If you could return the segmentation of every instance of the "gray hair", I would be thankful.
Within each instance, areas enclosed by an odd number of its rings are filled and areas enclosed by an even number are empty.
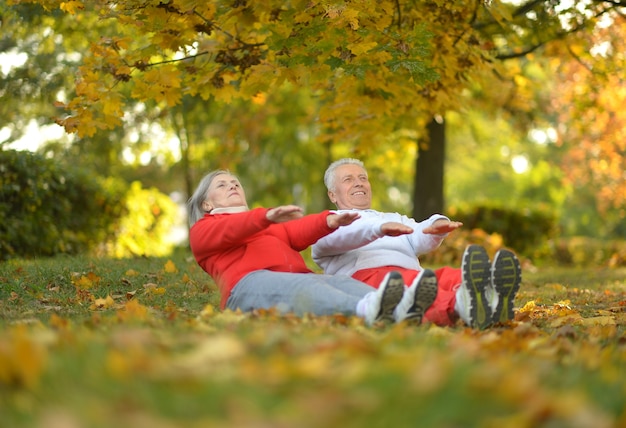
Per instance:
[[[187,204],[189,227],[191,228],[195,223],[203,217],[206,212],[202,207],[203,202],[206,200],[209,188],[213,180],[218,176],[224,174],[232,174],[227,170],[219,169],[221,170],[216,170],[209,173],[203,177],[195,191],[188,201]]]
[[[356,165],[362,168],[368,173],[362,161],[352,158],[343,158],[338,160],[331,163],[325,172],[324,177],[324,183],[329,191],[335,191],[335,172],[337,168],[343,165],[350,164]]]

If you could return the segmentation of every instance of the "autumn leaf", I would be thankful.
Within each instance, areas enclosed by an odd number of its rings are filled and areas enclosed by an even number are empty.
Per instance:
[[[142,305],[137,299],[133,299],[126,302],[117,312],[117,316],[120,320],[125,321],[133,320],[140,321],[144,321],[148,318],[149,314],[148,307]]]
[[[106,298],[96,298],[92,305],[91,304],[90,309],[94,310],[99,309],[108,309],[114,306],[115,302],[113,298],[109,295],[107,295]]]
[[[75,287],[79,289],[85,290],[90,289],[99,285],[101,278],[92,272],[89,272],[86,276],[76,272],[72,274],[72,282]]]
[[[178,272],[178,270],[176,266],[172,260],[169,260],[165,263],[164,268],[165,272],[170,273],[174,273]]]
[[[166,291],[167,290],[163,287],[159,287],[157,284],[153,283],[147,283],[143,285],[146,294],[159,295],[163,295]]]
[[[0,335],[0,384],[12,386],[31,388],[36,387],[42,374],[45,369],[48,358],[47,350],[31,336],[25,326],[18,326]]]

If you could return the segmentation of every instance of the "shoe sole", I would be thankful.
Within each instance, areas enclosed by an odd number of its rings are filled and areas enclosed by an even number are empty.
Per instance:
[[[427,269],[423,271],[423,272],[419,281],[416,285],[417,288],[415,292],[414,303],[407,313],[407,315],[403,320],[409,320],[413,323],[421,324],[424,315],[427,309],[432,305],[436,298],[438,289],[436,274],[431,270]]]
[[[405,290],[405,286],[403,278],[399,272],[394,271],[391,272],[387,281],[385,289],[382,295],[379,313],[375,321],[394,321],[394,311],[401,299]]]
[[[492,324],[492,313],[485,294],[487,286],[491,279],[491,264],[488,256],[484,248],[478,245],[470,245],[466,250],[463,256],[462,267],[462,271],[463,279],[466,284],[469,294],[471,307],[470,312],[471,326],[482,330]]]
[[[514,299],[520,287],[521,281],[521,266],[519,260],[514,253],[508,250],[502,249],[496,255],[492,267],[492,273],[491,277],[492,285],[499,297],[498,302],[493,314],[493,323],[506,322],[514,318]]]

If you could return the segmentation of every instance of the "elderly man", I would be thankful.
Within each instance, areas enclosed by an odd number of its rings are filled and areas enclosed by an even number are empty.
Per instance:
[[[521,267],[518,259],[510,250],[502,249],[497,252],[492,263],[483,247],[476,245],[468,246],[463,255],[461,268],[444,267],[433,271],[421,267],[418,256],[437,249],[447,234],[462,226],[461,222],[452,221],[438,213],[421,222],[397,213],[385,213],[371,209],[371,187],[366,170],[362,162],[356,159],[341,159],[331,164],[326,171],[324,178],[330,200],[338,207],[338,213],[348,210],[358,211],[361,217],[350,225],[341,228],[334,233],[321,238],[312,247],[313,260],[328,274],[347,274],[372,286],[376,287],[388,272],[397,270],[401,273],[408,288],[396,310],[396,320],[412,318],[429,321],[439,325],[454,325],[459,317],[469,326],[483,329],[495,323],[505,322],[513,318],[514,299],[521,282]]]

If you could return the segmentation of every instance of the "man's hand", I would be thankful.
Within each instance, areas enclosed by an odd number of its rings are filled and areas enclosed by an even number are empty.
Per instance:
[[[331,214],[327,216],[327,223],[330,228],[335,229],[341,226],[345,226],[350,224],[360,217],[359,213],[351,211],[352,212],[346,212],[339,214]]]
[[[446,219],[437,219],[432,225],[427,227],[423,229],[423,233],[428,234],[442,234],[451,232],[461,227],[463,223],[456,221],[450,221]]]
[[[411,234],[414,230],[410,227],[401,223],[395,222],[388,222],[381,225],[381,231],[384,235],[389,236],[398,236],[406,234]]]
[[[279,223],[289,221],[303,217],[302,208],[295,205],[287,205],[285,206],[279,206],[271,209],[267,211],[266,216],[267,219],[275,223]]]

